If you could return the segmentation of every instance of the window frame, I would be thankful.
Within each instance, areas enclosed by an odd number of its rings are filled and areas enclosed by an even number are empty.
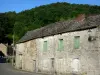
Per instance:
[[[45,53],[48,49],[48,41],[46,40],[47,41],[43,41],[43,50]]]
[[[63,51],[64,49],[64,39],[59,39],[58,44],[58,51]]]
[[[80,36],[74,36],[74,49],[79,49],[80,47]]]

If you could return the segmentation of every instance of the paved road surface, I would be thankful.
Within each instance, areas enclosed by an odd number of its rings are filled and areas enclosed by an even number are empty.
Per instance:
[[[42,75],[40,74],[32,73],[23,71],[17,70],[12,67],[11,64],[4,63],[0,63],[0,75]]]

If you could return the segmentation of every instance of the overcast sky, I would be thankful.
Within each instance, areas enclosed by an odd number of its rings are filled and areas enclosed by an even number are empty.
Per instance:
[[[100,6],[100,0],[0,0],[0,12],[5,12],[12,11],[21,12],[21,11],[33,8],[37,6],[49,4],[51,3],[62,2],[74,3],[79,4],[85,4],[96,5]]]

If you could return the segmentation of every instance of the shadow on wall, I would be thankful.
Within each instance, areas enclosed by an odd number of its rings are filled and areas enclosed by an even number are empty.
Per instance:
[[[15,58],[16,52],[13,48],[13,46],[9,45],[7,47],[7,56],[8,54],[6,62],[8,63],[12,63],[12,60],[15,64]]]
[[[3,52],[1,50],[0,52],[0,63],[6,63],[6,58]]]
[[[8,56],[12,56],[16,54],[16,53],[13,49],[11,45],[10,44],[7,48],[7,54]]]

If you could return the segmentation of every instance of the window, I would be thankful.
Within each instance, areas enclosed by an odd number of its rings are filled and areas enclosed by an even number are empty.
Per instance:
[[[43,47],[43,51],[47,51],[47,41],[44,41]]]
[[[75,36],[74,39],[74,47],[75,49],[79,49],[80,45],[80,36]]]
[[[58,51],[60,51],[64,50],[63,39],[59,39]]]

